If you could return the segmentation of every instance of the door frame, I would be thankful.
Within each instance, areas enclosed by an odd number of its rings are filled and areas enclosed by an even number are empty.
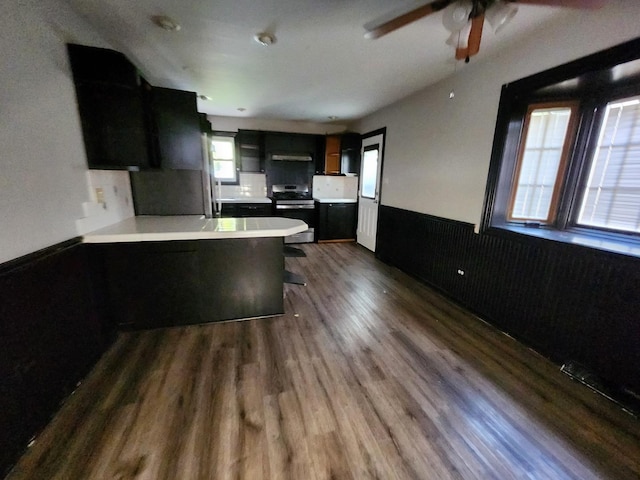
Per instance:
[[[378,189],[378,206],[376,220],[376,245],[373,253],[375,254],[377,249],[379,233],[378,231],[379,219],[379,211],[382,199],[382,192],[384,168],[384,163],[387,139],[386,141],[386,136],[387,126],[371,131],[361,135],[361,145],[363,140],[379,135],[382,135],[383,139],[381,152],[380,165],[380,171],[378,181],[379,184]],[[360,195],[360,190],[361,186],[359,184],[358,195]],[[360,149],[362,154],[362,146]]]

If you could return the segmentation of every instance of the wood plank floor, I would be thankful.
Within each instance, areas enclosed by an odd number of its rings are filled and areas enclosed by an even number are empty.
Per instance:
[[[400,272],[375,260],[372,254],[354,244],[303,245],[307,258],[286,258],[288,269],[306,275],[309,286],[286,285],[285,315],[275,318],[123,334],[10,474],[9,479],[154,479],[288,479],[303,480],[326,479],[640,479],[640,422],[610,402],[560,373],[557,367]]]

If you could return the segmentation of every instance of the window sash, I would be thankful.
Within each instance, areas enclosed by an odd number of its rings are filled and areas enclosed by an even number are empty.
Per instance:
[[[627,232],[640,233],[640,95],[611,102],[607,104],[601,126],[597,144],[593,152],[588,179],[582,195],[582,200],[576,225]]]
[[[210,158],[212,170],[212,174],[216,180],[232,183],[237,182],[237,171],[235,149],[235,139],[231,136],[212,136],[210,139]]]
[[[578,102],[556,102],[555,103],[533,104],[528,107],[523,129],[523,140],[520,144],[512,185],[510,201],[507,216],[508,221],[525,222],[530,221],[548,224],[555,221],[560,194],[573,139],[576,131]]]

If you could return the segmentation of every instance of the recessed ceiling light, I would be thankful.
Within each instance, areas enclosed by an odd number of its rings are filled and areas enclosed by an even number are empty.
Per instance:
[[[246,111],[246,108],[242,107],[240,107],[236,109],[238,110],[236,111],[242,112]]]
[[[276,39],[274,35],[266,32],[263,32],[259,33],[254,36],[254,40],[261,45],[265,46],[269,46],[273,45],[276,41]]]
[[[212,97],[203,94],[199,94],[201,95],[198,95],[198,98],[204,101],[211,101],[212,99]]]
[[[164,15],[157,15],[150,18],[153,22],[153,23],[167,31],[178,31],[182,28],[178,23],[169,17]]]
[[[332,116],[334,115],[326,117],[329,118],[327,119],[334,121],[332,120],[336,120],[339,118],[336,116]]]

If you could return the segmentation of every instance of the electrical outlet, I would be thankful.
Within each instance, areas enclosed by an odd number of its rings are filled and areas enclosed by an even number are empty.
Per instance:
[[[96,187],[95,189],[96,201],[98,203],[104,204],[105,202],[104,192],[103,188],[99,187]]]

